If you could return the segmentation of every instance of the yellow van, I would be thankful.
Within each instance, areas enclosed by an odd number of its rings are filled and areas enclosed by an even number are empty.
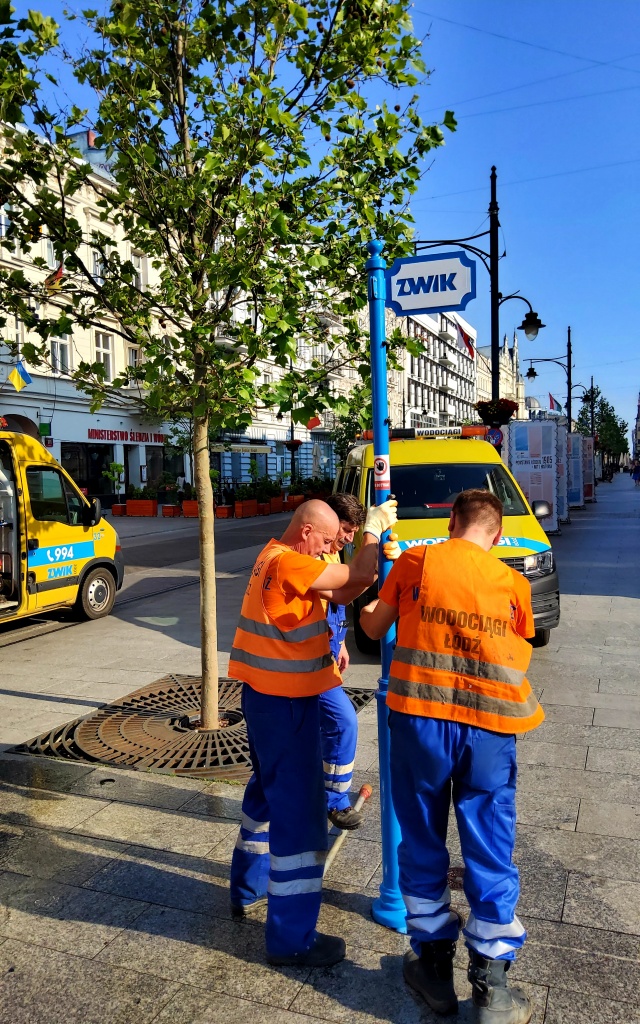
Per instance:
[[[482,439],[435,435],[424,438],[390,441],[391,492],[398,499],[398,522],[395,528],[402,550],[419,545],[439,543],[447,540],[450,511],[458,492],[472,488],[487,488],[503,502],[503,537],[492,553],[522,573],[530,581],[536,632],[533,646],[545,646],[549,642],[550,630],[560,623],[559,584],[551,544],[538,521],[551,513],[545,501],[534,501],[531,509],[516,481],[492,445]],[[361,443],[351,449],[336,479],[335,490],[352,493],[367,507],[374,503],[373,444]],[[375,653],[377,642],[371,641],[359,627],[359,610],[375,596],[375,591],[369,591],[354,602],[354,629],[356,644],[363,653]],[[358,545],[361,533],[345,551],[345,560],[350,561]]]
[[[124,577],[124,562],[118,537],[113,527],[102,519],[99,499],[87,500],[74,483],[38,440],[24,434],[0,430],[0,625],[27,616],[59,608],[73,608],[81,618],[96,619],[109,614]]]

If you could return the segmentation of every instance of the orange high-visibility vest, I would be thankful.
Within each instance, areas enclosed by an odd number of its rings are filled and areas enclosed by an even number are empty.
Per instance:
[[[273,539],[265,547],[256,561],[243,602],[229,663],[229,675],[245,682],[258,691],[276,696],[299,697],[316,695],[341,684],[341,678],[329,647],[329,629],[323,604],[317,592],[308,590],[302,598],[285,594],[281,588],[281,573],[286,570],[286,559],[281,566],[281,556],[292,549]],[[321,561],[309,558],[312,570],[317,566],[316,578],[325,568]],[[269,609],[265,604],[265,594],[269,590]]]
[[[464,540],[452,540],[444,544],[425,547],[420,586],[402,577],[403,559],[398,560],[394,585],[391,574],[387,582],[400,594],[397,644],[391,665],[387,701],[389,707],[400,712],[458,722],[505,734],[524,733],[538,726],[545,717],[526,677],[532,646],[516,631],[514,621],[525,601],[530,603],[530,589],[523,577],[477,545]]]

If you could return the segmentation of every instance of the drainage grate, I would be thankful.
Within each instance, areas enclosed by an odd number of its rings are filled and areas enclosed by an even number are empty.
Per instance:
[[[169,772],[178,775],[223,780],[246,781],[252,772],[244,720],[240,709],[242,686],[237,680],[222,678],[219,684],[219,701],[221,717],[228,723],[218,730],[199,732],[192,727],[199,713],[201,681],[198,676],[170,675],[86,716],[43,734],[16,748],[17,752],[137,769]],[[375,691],[362,688],[344,688],[358,713],[374,698]]]

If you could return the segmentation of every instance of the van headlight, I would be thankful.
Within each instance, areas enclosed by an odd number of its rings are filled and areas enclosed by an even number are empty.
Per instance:
[[[525,576],[533,575],[537,576],[549,574],[554,571],[555,566],[553,554],[551,549],[537,554],[526,556],[524,559],[524,572]]]

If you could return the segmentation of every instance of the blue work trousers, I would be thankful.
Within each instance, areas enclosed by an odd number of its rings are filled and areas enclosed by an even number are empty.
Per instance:
[[[389,711],[391,741],[390,760],[392,797],[402,836],[399,852],[399,881],[407,912],[407,924],[413,950],[419,954],[421,943],[445,938],[457,940],[459,929],[457,917],[450,910],[450,893],[447,882],[449,859],[446,841],[450,803],[453,799],[465,869],[464,889],[471,911],[463,932],[468,947],[491,959],[514,959],[516,950],[523,945],[527,933],[514,913],[519,893],[518,871],[512,861],[515,838],[515,803],[516,773],[515,738],[459,723]]]
[[[343,810],[350,806],[349,792],[352,780],[358,733],[357,715],[352,703],[342,687],[339,686],[320,694],[319,702],[321,745],[327,806],[329,810]]]
[[[321,754],[318,697],[290,698],[263,694],[244,684],[241,705],[246,722],[253,773],[244,793],[241,826],[231,864],[231,900],[233,904],[248,905],[267,893],[266,947],[270,955],[287,956],[308,950],[314,942],[321,899],[322,880],[328,842],[327,817]]]

